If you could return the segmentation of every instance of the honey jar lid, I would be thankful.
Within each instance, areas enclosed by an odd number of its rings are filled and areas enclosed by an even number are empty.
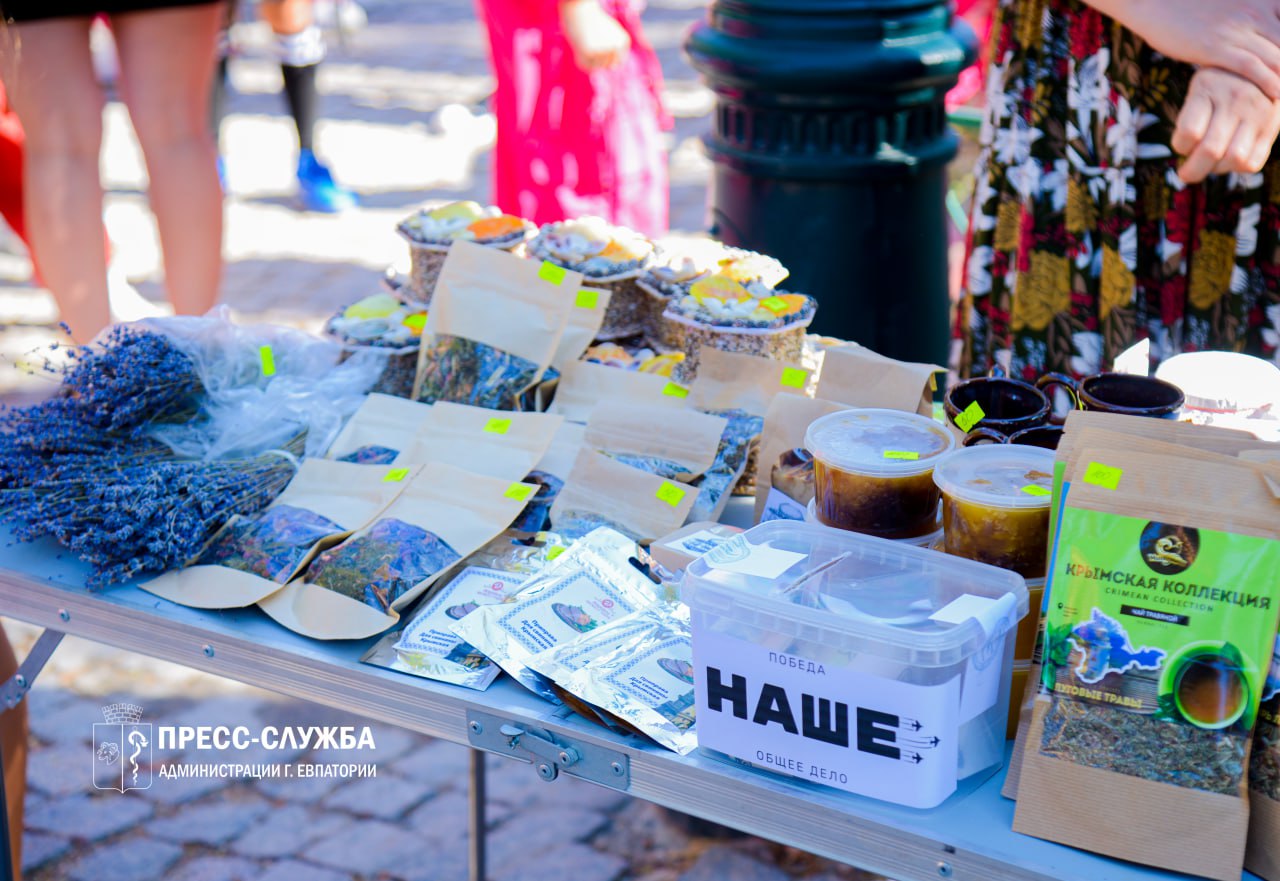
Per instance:
[[[986,444],[961,449],[949,457],[934,470],[934,481],[946,495],[961,501],[1002,508],[1049,508],[1053,481],[1054,451],[1018,444]]]
[[[806,431],[805,446],[817,460],[828,466],[856,473],[889,477],[902,477],[925,473],[956,446],[954,437],[945,427],[931,419],[914,413],[890,409],[864,408],[836,412],[814,421]]]

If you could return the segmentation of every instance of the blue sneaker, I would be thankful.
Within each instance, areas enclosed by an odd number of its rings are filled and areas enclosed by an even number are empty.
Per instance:
[[[336,183],[327,167],[320,162],[311,150],[300,151],[297,173],[300,200],[305,210],[326,213],[335,213],[355,207],[359,203],[354,193]]]

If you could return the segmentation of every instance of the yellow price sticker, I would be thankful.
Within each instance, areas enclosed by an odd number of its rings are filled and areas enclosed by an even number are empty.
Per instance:
[[[1123,474],[1123,469],[1106,465],[1095,461],[1088,464],[1083,478],[1086,483],[1115,491]]]
[[[661,501],[673,507],[678,507],[686,495],[686,491],[675,484],[665,480],[656,493],[656,497]]]
[[[402,481],[409,475],[409,468],[394,468],[389,470],[383,478],[383,482],[398,482]]]
[[[680,398],[687,398],[689,394],[689,390],[673,382],[668,382],[661,392],[665,396]]]
[[[590,309],[594,309],[598,308],[599,300],[599,291],[591,288],[580,288],[575,297],[575,306],[579,308]]]
[[[918,460],[920,456],[919,452],[911,451],[887,450],[883,452],[883,458],[894,460]]]
[[[786,301],[777,296],[772,296],[760,301],[760,306],[776,314],[781,314],[789,307]]]
[[[1051,491],[1043,487],[1036,485],[1026,485],[1021,488],[1021,492],[1034,497],[1046,497],[1051,495]]]
[[[495,417],[489,419],[484,426],[483,432],[504,435],[510,430],[512,423],[510,418]]]
[[[565,552],[566,548],[563,546],[556,546],[547,551],[546,558],[548,562],[552,562]]]
[[[986,417],[985,412],[978,402],[974,401],[955,417],[955,422],[958,428],[965,432],[969,432]]]
[[[555,285],[561,284],[566,277],[566,270],[562,267],[556,265],[547,261],[543,261],[538,272],[538,277],[543,280]]]
[[[784,387],[803,389],[807,383],[809,372],[800,368],[788,367],[783,369],[781,380],[780,384]]]
[[[519,483],[512,483],[504,493],[504,497],[519,502],[525,502],[536,492],[536,487],[531,485]]]
[[[427,318],[427,313],[416,313],[408,316],[403,320],[402,324],[409,328],[420,332],[424,329]]]
[[[273,350],[270,345],[262,345],[259,352],[261,365],[262,375],[266,377],[274,376],[276,372],[276,367]]]

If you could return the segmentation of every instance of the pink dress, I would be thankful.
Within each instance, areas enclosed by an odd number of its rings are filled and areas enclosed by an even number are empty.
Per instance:
[[[494,202],[503,210],[539,224],[593,214],[654,237],[667,231],[669,194],[667,160],[660,133],[671,125],[660,101],[661,71],[656,55],[644,37],[639,19],[644,0],[601,0],[601,4],[628,32],[633,46],[624,63],[613,69],[585,72],[578,67],[560,26],[559,0],[475,0],[487,32],[497,85],[493,105],[499,127],[493,161]]]

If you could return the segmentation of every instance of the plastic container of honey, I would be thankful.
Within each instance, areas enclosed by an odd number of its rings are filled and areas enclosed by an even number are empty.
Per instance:
[[[934,470],[933,479],[942,492],[946,552],[1013,571],[1033,580],[1045,576],[1054,451],[1022,445],[984,445],[960,449]]]
[[[946,428],[931,419],[913,413],[886,409],[855,409],[830,414],[813,422],[806,431],[805,446],[814,456],[815,480],[815,509],[820,523],[836,528],[894,539],[922,537],[934,531],[939,491],[933,479],[934,468],[955,446],[955,438]]]

